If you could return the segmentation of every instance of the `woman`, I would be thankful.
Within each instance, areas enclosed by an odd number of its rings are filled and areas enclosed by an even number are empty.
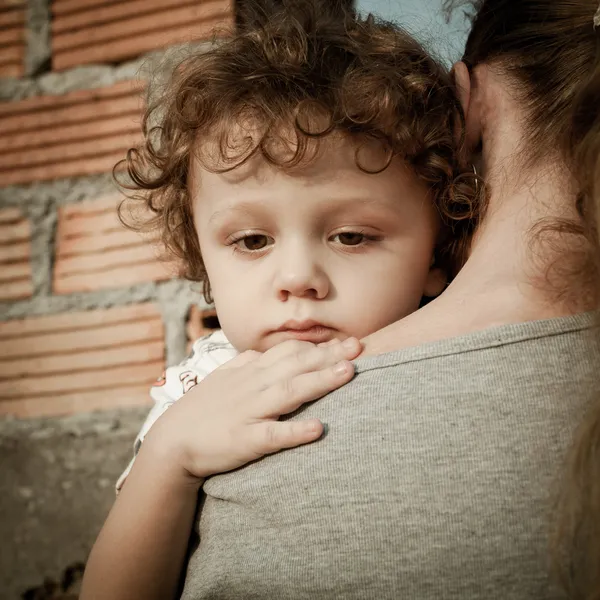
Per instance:
[[[463,62],[455,65],[456,82],[466,118],[466,139],[488,187],[487,202],[464,268],[440,297],[409,317],[367,338],[354,381],[301,410],[301,419],[317,418],[328,425],[329,434],[317,443],[273,455],[207,481],[183,587],[182,598],[526,598],[560,598],[563,594],[551,581],[547,549],[554,487],[577,429],[600,396],[598,349],[593,339],[593,310],[598,304],[597,243],[591,241],[595,226],[600,118],[596,104],[600,87],[599,32],[593,27],[598,0],[485,0],[478,8]],[[155,590],[172,590],[184,553],[180,541],[188,537],[196,487],[185,498],[173,495],[174,509],[161,513],[155,499],[169,496],[172,483],[165,474],[137,508],[125,487],[119,511],[141,521],[149,534],[146,544],[131,545],[126,529],[122,534],[127,560],[113,565],[112,577],[141,592],[138,597],[166,597]],[[570,468],[572,484],[563,482],[561,539],[566,543],[570,596],[593,599],[599,594],[596,540],[590,535],[599,496],[589,471],[594,464],[594,429],[579,433]],[[196,390],[224,400],[249,389],[260,395],[254,360],[238,369],[238,385],[225,388],[210,376]],[[310,357],[302,365],[316,370],[314,348],[306,348],[291,359]],[[94,579],[89,577],[82,598],[106,597],[94,593]],[[113,535],[121,522],[112,514],[105,529]],[[323,389],[341,384],[328,379]],[[255,386],[243,387],[242,375]],[[311,394],[297,387],[306,401]]]

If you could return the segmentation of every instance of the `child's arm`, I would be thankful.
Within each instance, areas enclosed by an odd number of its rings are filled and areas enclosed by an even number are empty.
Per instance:
[[[102,599],[165,600],[175,597],[195,514],[198,492],[202,481],[172,467],[170,462],[163,457],[153,456],[151,444],[144,443],[136,459],[135,465],[117,498],[90,555],[85,573],[81,596],[82,600]]]
[[[91,553],[84,579],[80,600],[168,600],[176,595],[195,512],[198,491],[205,477],[236,468],[269,453],[311,442],[319,438],[322,432],[322,424],[316,420],[277,422],[278,417],[288,413],[344,384],[353,377],[353,365],[348,362],[360,353],[360,343],[353,339],[323,347],[301,342],[286,342],[262,354],[244,353],[210,375],[170,408],[156,423],[147,435],[134,466],[116,502]]]

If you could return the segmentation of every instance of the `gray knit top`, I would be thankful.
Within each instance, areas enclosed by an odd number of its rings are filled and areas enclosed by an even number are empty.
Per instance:
[[[314,444],[273,455],[238,470],[211,478],[204,484],[182,599],[308,599],[513,600],[559,598],[548,577],[547,528],[551,491],[573,432],[593,400],[600,401],[600,352],[592,340],[593,315],[586,315],[506,326],[355,361],[358,374],[350,384],[303,408],[297,417],[318,417],[329,426],[327,436]]]

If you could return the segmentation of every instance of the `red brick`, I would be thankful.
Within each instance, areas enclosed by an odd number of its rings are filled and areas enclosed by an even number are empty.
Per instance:
[[[141,364],[158,361],[164,359],[164,344],[161,340],[148,342],[124,348],[111,348],[79,353],[70,356],[67,365],[63,356],[54,354],[36,357],[10,359],[2,361],[2,372],[0,372],[0,380],[6,378],[6,374],[10,374],[10,378],[43,375],[65,372],[65,368],[70,372],[92,369]]]
[[[24,67],[21,61],[20,63],[4,64],[0,64],[0,77],[22,77],[24,74]]]
[[[127,149],[125,146],[120,152],[116,152],[103,156],[91,158],[80,159],[73,161],[30,168],[17,169],[2,173],[0,173],[0,186],[5,186],[17,184],[23,184],[62,178],[88,175],[111,172],[116,163],[124,158]]]
[[[28,279],[9,282],[3,282],[0,286],[0,300],[11,300],[24,299],[33,296],[33,287],[31,278]]]
[[[139,244],[139,235],[135,232],[124,228],[120,231],[106,232],[101,236],[89,237],[85,239],[81,238],[68,238],[61,241],[56,250],[56,257],[58,258],[80,254],[93,254],[98,252],[134,246]]]
[[[62,205],[59,209],[59,220],[71,219],[87,215],[103,213],[113,211],[123,197],[120,193],[115,191],[104,196],[88,200],[73,204]]]
[[[76,26],[76,31],[60,33],[53,36],[52,41],[53,52],[58,53],[62,51],[80,47],[84,47],[135,35],[168,29],[176,27],[213,19],[231,12],[230,0],[211,0],[200,3],[196,2],[189,6],[181,6],[182,2],[178,3],[180,7],[174,7],[147,15],[133,14],[128,18],[101,24],[90,21],[85,13],[79,13],[76,18],[80,20]],[[125,6],[129,3],[124,3],[120,6]]]
[[[30,223],[27,220],[23,219],[17,222],[10,222],[0,225],[0,238],[3,244],[9,243],[26,241],[30,239],[31,233]]]
[[[15,207],[11,208],[6,208],[0,211],[0,224],[11,223],[16,223],[20,221],[23,217],[21,212],[18,208]]]
[[[101,62],[112,62],[124,60],[152,50],[176,44],[213,37],[215,30],[222,32],[231,26],[231,15],[227,14],[212,19],[189,23],[175,27],[137,34],[132,34],[109,42],[102,42],[84,47],[60,52],[53,52],[52,66],[54,70],[62,70],[81,64]]]
[[[149,303],[115,308],[28,318],[0,323],[0,414],[14,414],[18,416],[34,416],[93,410],[149,403],[148,388],[164,369],[164,327],[157,307]]]
[[[25,378],[0,379],[0,402],[21,397],[52,395],[56,393],[71,393],[80,391],[97,390],[115,387],[121,383],[137,384],[152,383],[165,367],[162,359],[141,365],[132,364],[124,366],[104,368],[100,371],[92,370],[62,374],[44,375],[37,375]],[[69,364],[65,361],[62,366],[66,368]]]
[[[11,263],[0,265],[0,282],[4,282],[29,278],[31,275],[31,268],[28,262],[21,262],[17,263]]]
[[[0,338],[0,359],[40,356],[55,353],[74,353],[121,345],[125,346],[162,339],[164,334],[162,322],[158,319],[104,326],[95,328],[52,332],[20,338]],[[68,367],[68,359],[66,358],[64,367]],[[3,362],[0,361],[0,370]]]
[[[54,16],[77,12],[88,9],[92,7],[107,5],[117,4],[123,0],[53,0],[51,7]]]
[[[18,8],[8,11],[0,11],[0,27],[4,28],[13,27],[22,27],[25,23],[25,10],[22,8]]]
[[[59,242],[69,237],[84,233],[88,234],[100,231],[104,233],[116,229],[124,229],[117,216],[116,208],[123,198],[119,193],[101,198],[68,205],[61,206],[58,211],[58,234]]]
[[[15,208],[8,208],[0,211],[0,300],[12,300],[25,298],[31,296],[33,292],[32,279],[32,272],[30,258],[30,243],[31,229],[29,221],[25,219],[19,210]]]
[[[143,236],[124,227],[117,218],[116,208],[123,196],[116,194],[104,198],[65,206],[59,209],[56,242],[56,255],[53,288],[55,293],[62,294],[120,286],[127,287],[139,283],[164,280],[177,276],[177,267],[174,263],[164,262],[159,255],[160,248],[153,244],[148,236]]]
[[[155,264],[158,259],[156,252],[150,245],[144,244],[127,248],[121,248],[111,251],[105,252],[91,256],[87,255],[77,255],[67,258],[63,258],[57,263],[54,274],[56,280],[63,279],[69,276],[80,275],[89,275],[93,273],[103,272],[130,265]],[[104,273],[99,275],[102,277]]]
[[[110,86],[79,90],[60,95],[54,95],[36,96],[13,102],[0,102],[0,117],[29,112],[35,112],[67,106],[73,106],[79,104],[85,104],[108,98],[115,98],[124,96],[139,95],[145,86],[145,81],[134,79],[119,82]]]
[[[68,142],[43,148],[31,148],[4,154],[0,154],[0,172],[21,168],[79,159],[85,157],[91,157],[108,154],[116,151],[120,151],[138,145],[141,140],[141,133],[136,132],[124,135],[115,135],[108,137]]]
[[[126,241],[126,246],[134,242],[141,243],[142,239],[137,233],[126,229],[120,221],[117,214],[116,208],[113,205],[112,210],[84,215],[78,216],[71,219],[63,219],[59,221],[59,234],[61,242],[75,238],[80,244],[82,253],[86,253],[88,249],[87,244],[87,239],[82,240],[82,236],[86,237],[101,234],[97,237],[102,237],[107,233],[112,233],[116,231],[126,231],[132,235],[131,239]]]
[[[57,105],[46,110],[7,116],[8,117],[0,119],[0,137],[11,132],[35,130],[42,128],[56,128],[69,124],[93,122],[124,115],[129,115],[137,111],[141,114],[143,106],[142,100],[137,93],[115,98],[104,98],[71,106]]]
[[[28,0],[0,0],[0,13],[9,13],[15,11],[21,11],[25,9],[26,1]]]
[[[11,263],[29,259],[31,250],[29,240],[24,242],[19,242],[8,245],[0,245],[0,265],[3,263]]]
[[[14,3],[4,4],[0,3],[0,77],[21,77],[24,73],[25,38],[24,27],[24,3],[15,1]]]
[[[53,35],[67,31],[115,21],[161,11],[167,9],[197,4],[197,0],[123,0],[117,4],[94,6],[73,14],[56,15],[52,22],[52,29]]]
[[[25,31],[23,27],[16,27],[8,29],[0,29],[0,45],[8,45],[16,43],[19,44],[24,44],[25,40]]]
[[[24,52],[25,44],[17,42],[9,46],[2,48],[2,51],[0,55],[0,63],[5,64],[10,64],[15,62],[22,61],[24,57]]]
[[[51,146],[58,148],[66,142],[95,139],[117,134],[124,135],[134,133],[141,134],[141,112],[137,110],[127,115],[109,118],[101,121],[87,123],[83,128],[80,124],[68,125],[58,128],[49,128],[31,131],[25,133],[17,132],[6,134],[2,139],[3,147],[0,147],[0,153],[12,153],[17,150],[45,146]]]
[[[121,306],[108,309],[63,313],[47,316],[30,317],[23,319],[0,322],[0,339],[26,336],[36,334],[83,329],[93,329],[110,325],[117,325],[136,321],[160,319],[160,313],[156,305],[148,303]]]

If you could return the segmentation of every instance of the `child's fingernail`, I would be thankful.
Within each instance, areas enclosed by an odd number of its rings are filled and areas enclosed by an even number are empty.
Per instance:
[[[346,349],[351,350],[355,348],[356,346],[356,338],[351,337],[346,339],[343,343],[343,347]]]
[[[344,361],[335,365],[333,370],[336,375],[343,375],[347,373],[349,369],[349,364],[345,361]]]
[[[322,430],[322,425],[320,421],[316,420],[307,423],[307,430],[311,433],[316,433]]]

